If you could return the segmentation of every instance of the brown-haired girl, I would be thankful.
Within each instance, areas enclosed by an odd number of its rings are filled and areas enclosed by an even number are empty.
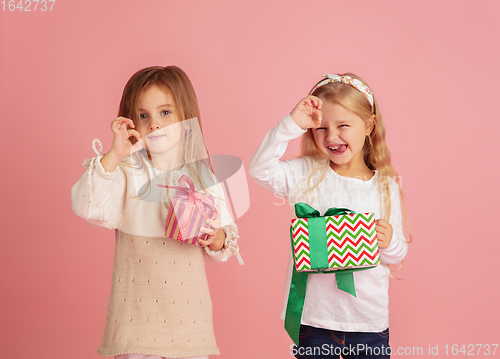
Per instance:
[[[390,161],[390,155],[385,139],[385,131],[379,109],[373,93],[363,80],[354,74],[327,75],[313,87],[309,95],[300,101],[290,114],[268,133],[250,162],[250,174],[259,183],[279,196],[287,198],[291,206],[304,201],[322,214],[331,207],[347,208],[356,212],[375,212],[377,235],[381,261],[385,264],[371,269],[353,273],[357,297],[338,289],[335,274],[309,274],[300,326],[299,343],[291,351],[298,358],[357,358],[386,358],[390,356],[389,335],[388,291],[390,272],[389,265],[401,263],[407,253],[407,244],[403,233],[401,204],[402,194],[398,182],[398,176]],[[288,161],[280,161],[289,141],[302,135],[302,153],[300,158]],[[288,268],[287,282],[289,287],[292,278],[293,262],[291,258]],[[288,296],[286,294],[281,319],[285,319]]]
[[[131,77],[124,89],[117,118],[110,123],[114,136],[110,151],[85,162],[88,169],[72,189],[72,206],[75,213],[95,225],[116,230],[116,245],[113,269],[112,288],[107,311],[105,332],[98,353],[104,356],[114,356],[119,359],[166,358],[206,358],[210,355],[219,354],[215,340],[212,322],[212,308],[204,262],[206,257],[225,262],[231,254],[235,254],[242,265],[237,244],[237,229],[225,205],[223,190],[214,176],[202,133],[197,99],[189,78],[178,66],[144,68]],[[209,236],[195,245],[165,237],[165,225],[170,205],[180,183],[187,175],[197,191],[214,197],[217,216],[208,219],[200,230]]]

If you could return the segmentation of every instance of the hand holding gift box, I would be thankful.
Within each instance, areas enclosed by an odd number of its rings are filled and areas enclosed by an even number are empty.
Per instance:
[[[372,268],[380,263],[377,238],[376,223],[373,213],[357,213],[344,208],[330,208],[322,217],[317,210],[302,202],[295,205],[295,211],[298,218],[292,220],[290,230],[295,265],[293,270],[287,306],[285,321],[285,328],[294,342],[298,345],[300,324],[306,292],[308,273],[335,273],[338,288],[356,297],[353,275],[353,272]]]
[[[201,246],[198,240],[207,240],[208,234],[200,230],[204,225],[206,220],[211,220],[216,219],[218,215],[218,211],[215,204],[215,200],[213,196],[203,193],[195,191],[194,183],[188,176],[184,175],[179,180],[179,187],[174,187],[157,184],[159,187],[168,188],[175,188],[176,192],[170,205],[166,221],[165,230],[165,236],[183,242]]]

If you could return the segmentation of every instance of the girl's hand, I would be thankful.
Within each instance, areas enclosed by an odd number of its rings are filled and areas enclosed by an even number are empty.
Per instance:
[[[109,154],[115,158],[120,160],[129,155],[133,152],[132,149],[137,150],[129,139],[131,137],[135,137],[138,141],[136,145],[140,143],[140,135],[138,131],[134,130],[135,126],[132,120],[124,117],[118,117],[112,121],[111,126],[112,132],[114,133],[114,137]],[[131,129],[127,129],[127,125],[131,127]]]
[[[135,130],[126,128],[128,126],[135,127],[132,120],[123,117],[119,117],[112,121],[111,126],[114,136],[110,151],[103,156],[101,160],[101,163],[104,169],[109,172],[113,172],[117,167],[123,158],[142,148],[142,142],[140,139],[140,134]],[[128,138],[133,136],[138,140],[134,146]]]
[[[225,233],[221,227],[220,208],[216,203],[215,207],[217,211],[217,218],[214,220],[208,218],[205,222],[209,225],[215,229],[212,229],[204,227],[200,228],[201,232],[208,234],[208,239],[204,240],[199,239],[198,241],[201,245],[205,246],[209,246],[210,249],[215,250],[219,250],[223,248],[225,241],[226,236]]]
[[[300,101],[295,107],[290,114],[293,121],[300,127],[304,129],[311,128],[316,128],[321,125],[322,115],[321,109],[323,102],[321,99],[315,96],[310,95]]]
[[[379,248],[384,249],[388,247],[391,241],[393,233],[393,229],[391,224],[387,221],[383,219],[380,219],[376,220],[376,230]]]

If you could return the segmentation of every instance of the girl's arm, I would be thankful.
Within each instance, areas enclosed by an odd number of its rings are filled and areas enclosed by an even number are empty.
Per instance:
[[[287,115],[267,134],[262,143],[250,161],[249,170],[249,174],[261,185],[267,189],[282,197],[287,197],[290,187],[289,182],[292,178],[293,174],[292,167],[289,161],[279,161],[285,152],[289,141],[303,135],[306,131],[297,125],[292,119],[290,115]]]
[[[389,222],[391,224],[393,232],[391,240],[388,247],[384,249],[380,249],[380,257],[382,261],[388,264],[397,264],[401,262],[406,255],[408,247],[404,234],[402,224],[402,216],[399,187],[396,181],[390,179],[390,189],[391,211]]]
[[[322,100],[314,96],[307,96],[298,103],[289,115],[285,116],[280,123],[267,134],[262,144],[252,158],[249,168],[250,175],[260,184],[266,188],[275,192],[275,194],[283,197],[287,196],[291,187],[301,179],[306,170],[303,160],[296,163],[297,167],[304,166],[301,168],[294,168],[301,178],[294,178],[291,162],[287,161],[280,162],[279,160],[285,152],[289,141],[299,137],[307,131],[307,128],[316,128],[320,126],[322,117],[321,106],[322,108]]]
[[[75,214],[91,223],[105,228],[116,229],[123,215],[126,198],[126,177],[124,172],[119,166],[120,161],[135,150],[141,149],[140,134],[134,130],[135,126],[132,120],[122,117],[118,117],[111,122],[111,129],[114,135],[110,151],[102,157],[96,149],[94,143],[100,140],[94,140],[93,147],[98,156],[87,162],[88,169],[77,183],[72,187],[72,207]],[[128,139],[133,136],[137,141],[136,146]]]
[[[88,169],[77,183],[71,188],[72,208],[75,214],[90,223],[102,227],[112,229],[116,229],[123,215],[126,197],[126,177],[124,172],[119,166],[112,172],[106,171],[102,165],[101,160],[103,156],[99,155],[88,162]]]

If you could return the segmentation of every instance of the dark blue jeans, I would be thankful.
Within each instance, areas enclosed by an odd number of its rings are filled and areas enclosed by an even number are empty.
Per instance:
[[[358,358],[371,359],[373,358],[382,359],[390,358],[391,350],[389,343],[389,328],[379,333],[373,332],[342,332],[302,325],[300,326],[299,346],[294,346],[291,352],[297,359],[339,359],[341,354],[344,359]]]

